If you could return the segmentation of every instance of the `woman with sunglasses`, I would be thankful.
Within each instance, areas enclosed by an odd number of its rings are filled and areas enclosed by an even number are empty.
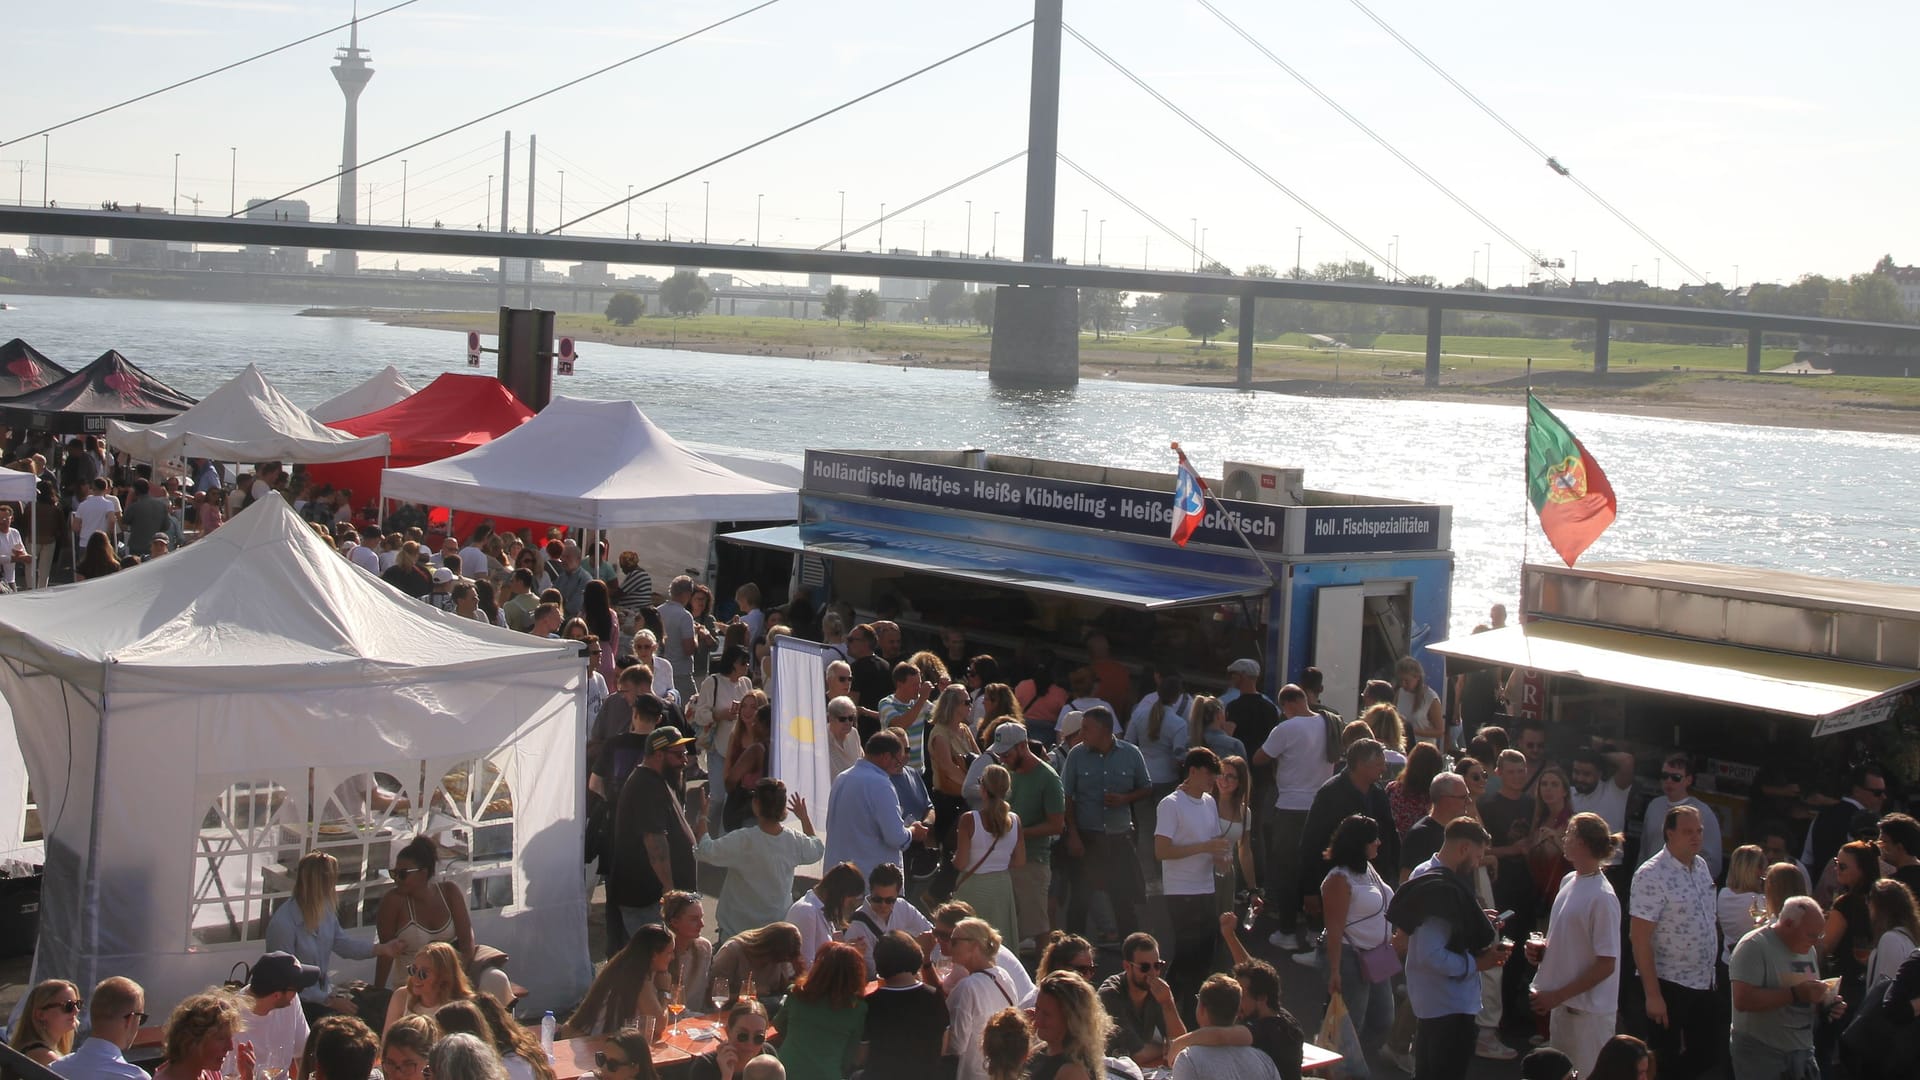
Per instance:
[[[565,1037],[572,1038],[618,1032],[631,1020],[650,1017],[658,1030],[664,1030],[667,1008],[659,993],[659,983],[669,972],[673,956],[673,934],[659,924],[646,924],[636,929],[625,946],[599,971],[578,1007],[562,1026]]]
[[[1091,985],[1098,984],[1095,949],[1087,939],[1061,930],[1052,930],[1041,942],[1040,958],[1034,976],[1036,988],[1025,995],[1020,1003],[1023,1008],[1034,1008],[1038,985],[1048,975],[1058,971],[1069,971],[1079,974]]]
[[[448,1002],[470,998],[475,992],[454,949],[443,942],[435,942],[428,945],[417,954],[404,970],[406,981],[392,996],[388,1006],[384,1027],[390,1027],[403,1016],[417,1014],[430,1014]]]
[[[175,1008],[166,1025],[164,1062],[154,1071],[155,1080],[220,1080],[223,1063],[231,1052],[236,1055],[238,1075],[249,1078],[254,1075],[254,1054],[250,1043],[236,1044],[235,1035],[240,1030],[241,1018],[234,996],[223,992],[208,992],[187,997]]]
[[[825,843],[817,837],[805,800],[797,794],[789,798],[785,782],[773,777],[762,777],[743,801],[752,808],[754,827],[733,830],[720,837],[702,836],[695,851],[696,860],[728,870],[716,910],[722,939],[785,918],[796,868],[821,860]],[[800,822],[800,832],[787,828],[784,823],[790,811]]]
[[[390,958],[383,956],[376,963],[375,984],[386,987],[396,967],[403,969],[431,943],[449,943],[462,963],[474,964],[478,952],[467,903],[462,891],[451,882],[434,880],[439,853],[434,841],[423,835],[409,842],[396,854],[391,872],[395,887],[381,900],[376,917],[377,937],[382,944],[399,941],[402,948]],[[497,962],[477,972],[478,987],[506,1006],[513,1001],[512,982]]]
[[[778,1032],[779,1056],[790,1080],[840,1080],[851,1072],[865,1030],[868,1007],[864,995],[867,978],[867,968],[858,948],[839,941],[826,944],[783,1002],[771,1023]]]
[[[693,1058],[688,1074],[689,1080],[736,1080],[750,1060],[770,1051],[767,1045],[769,1022],[765,1007],[759,1001],[741,1001],[727,1011],[720,1043],[711,1053]],[[610,1062],[597,1073],[602,1080],[634,1080],[623,1072],[609,1072]]]
[[[9,1035],[8,1045],[42,1065],[48,1065],[71,1053],[82,1007],[81,996],[75,984],[64,980],[54,979],[41,982],[29,992],[18,1021]],[[2,1074],[9,1080],[18,1076],[10,1068]]]
[[[919,974],[924,964],[924,954],[915,939],[903,931],[891,931],[873,943],[874,973],[881,983],[866,995],[867,1013],[865,1029],[867,1074],[878,1077],[911,1076],[938,1058],[950,1017],[945,1000],[939,989],[924,982]]]
[[[967,973],[954,987],[948,1002],[951,1020],[945,1051],[959,1056],[958,1080],[987,1080],[982,1039],[988,1020],[1002,1009],[1016,1005],[1019,995],[1008,975],[998,966],[1001,937],[985,920],[967,917],[952,928],[949,952],[955,965]]]
[[[432,1018],[424,1015],[412,1015],[399,1018],[389,1027],[382,1039],[379,1063],[384,1080],[423,1080],[432,1048],[440,1040],[442,1034]]]

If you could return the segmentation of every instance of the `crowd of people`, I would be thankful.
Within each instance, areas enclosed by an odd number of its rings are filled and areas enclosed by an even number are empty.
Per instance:
[[[1326,1026],[1349,1078],[1390,1067],[1423,1080],[1462,1078],[1474,1059],[1525,1060],[1526,1077],[1691,1080],[1723,1068],[1736,1079],[1893,1076],[1886,1051],[1920,1042],[1920,823],[1895,811],[1886,770],[1859,761],[1835,793],[1761,780],[1753,803],[1775,815],[1742,824],[1751,843],[1724,850],[1721,817],[1695,788],[1697,756],[1684,750],[1637,755],[1614,743],[1552,732],[1493,671],[1463,675],[1443,694],[1410,657],[1365,686],[1351,721],[1322,704],[1323,676],[1308,667],[1268,697],[1258,659],[1223,664],[1214,696],[1172,670],[1135,673],[1096,630],[1071,662],[1038,650],[998,656],[950,630],[911,648],[899,623],[800,600],[767,612],[753,583],[736,588],[724,619],[710,587],[684,575],[657,589],[635,553],[479,528],[431,544],[422,508],[405,506],[376,528],[352,525],[351,494],[319,490],[275,466],[255,470],[230,497],[217,472],[124,486],[93,445],[78,439],[47,468],[55,534],[23,540],[0,519],[8,583],[42,574],[69,528],[84,578],[213,528],[238,507],[278,489],[345,557],[406,595],[463,617],[581,643],[590,662],[586,855],[605,884],[605,959],[584,999],[559,1018],[562,1036],[605,1039],[595,1070],[615,1080],[653,1076],[650,1048],[683,1010],[715,1016],[721,1036],[691,1067],[695,1076],[897,1077],[943,1062],[962,1078],[1129,1076],[1164,1067],[1176,1077],[1299,1077],[1309,1035],[1283,1005],[1275,961],[1314,968],[1338,1022]],[[331,904],[338,869],[320,852],[302,858],[250,987],[189,998],[166,1026],[167,1080],[270,1060],[335,1080],[369,1071],[554,1080],[546,1054],[512,1014],[516,993],[499,957],[475,941],[461,891],[436,878],[432,843],[401,848],[369,942],[342,931]],[[121,1053],[145,1019],[138,986],[109,978],[87,1004],[93,1037],[76,1049],[80,992],[59,981],[36,987],[11,1042],[68,1077],[131,1075]],[[811,806],[772,774],[771,642],[788,633],[827,645],[825,730],[834,775],[825,807]],[[330,956],[376,961],[372,987],[332,987],[324,973]],[[724,873],[710,933],[698,886],[702,865]],[[1642,799],[1636,770],[1657,757],[1657,795]],[[797,871],[818,862],[824,873],[796,896]]]

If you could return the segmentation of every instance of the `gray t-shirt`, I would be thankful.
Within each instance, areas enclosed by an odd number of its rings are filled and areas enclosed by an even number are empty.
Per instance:
[[[1184,1050],[1175,1060],[1172,1072],[1173,1080],[1279,1080],[1279,1074],[1272,1060],[1262,1051],[1250,1046],[1194,1046]]]
[[[1813,950],[1797,954],[1790,952],[1770,925],[1751,932],[1734,947],[1729,966],[1730,979],[1764,989],[1781,989],[1801,979],[1788,976],[1819,977],[1817,957]],[[1812,1050],[1814,1046],[1813,1030],[1816,1006],[1793,1004],[1780,1008],[1756,1012],[1733,1010],[1732,1031],[1770,1048],[1783,1051]]]
[[[693,670],[690,643],[695,635],[695,623],[687,608],[676,602],[670,600],[657,608],[661,620],[662,632],[659,649],[674,666],[676,671],[685,671],[690,679]]]

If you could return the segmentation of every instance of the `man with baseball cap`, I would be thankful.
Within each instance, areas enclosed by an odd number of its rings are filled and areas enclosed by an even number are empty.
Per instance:
[[[676,793],[692,740],[673,727],[658,727],[648,735],[647,755],[620,788],[614,819],[614,855],[608,881],[609,901],[621,907],[622,924],[630,932],[646,923],[661,923],[660,897],[669,890],[694,891],[697,887],[697,870],[694,857],[695,835]]]
[[[309,1024],[298,993],[317,984],[322,977],[318,967],[303,964],[292,954],[285,952],[268,952],[252,965],[247,991],[251,1003],[241,1010],[241,1027],[235,1034],[235,1042],[251,1042],[256,1064],[260,1070],[286,1070],[302,1059],[309,1034]]]

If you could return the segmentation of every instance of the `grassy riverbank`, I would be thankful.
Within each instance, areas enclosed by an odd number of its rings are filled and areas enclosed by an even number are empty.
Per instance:
[[[1306,335],[1290,334],[1255,346],[1254,378],[1257,388],[1305,395],[1494,402],[1516,402],[1532,361],[1533,385],[1559,404],[1582,409],[1725,422],[1920,434],[1920,380],[1781,374],[1746,375],[1744,349],[1614,341],[1609,375],[1593,375],[1590,355],[1571,340],[1462,337],[1444,338],[1441,388],[1424,387],[1424,339],[1416,335],[1381,335],[1371,349],[1318,349]],[[976,327],[875,323],[865,327],[819,320],[708,315],[682,319],[650,316],[624,328],[593,314],[559,314],[557,332],[585,342],[751,355],[771,355],[960,369],[985,369],[992,336]],[[1149,334],[1081,338],[1082,376],[1210,386],[1232,384],[1236,359],[1235,343],[1217,340],[1204,347],[1177,328]],[[479,313],[316,309],[308,314],[379,319],[392,325],[492,334],[498,317]],[[1771,372],[1793,361],[1791,349],[1767,349],[1762,367]]]

